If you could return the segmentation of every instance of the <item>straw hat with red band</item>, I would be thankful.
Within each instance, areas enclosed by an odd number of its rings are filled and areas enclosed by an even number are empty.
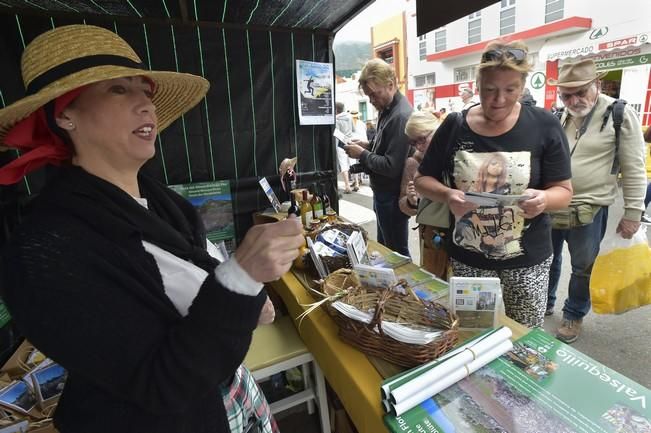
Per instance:
[[[10,129],[49,102],[77,88],[105,80],[124,77],[144,76],[154,83],[155,89],[152,101],[156,108],[159,132],[197,104],[205,95],[209,87],[208,81],[201,77],[189,74],[163,71],[152,71],[143,69],[142,61],[125,41],[113,32],[99,27],[87,25],[70,25],[51,30],[38,36],[26,47],[21,60],[21,69],[27,96],[0,110],[0,146],[6,146],[5,139]]]

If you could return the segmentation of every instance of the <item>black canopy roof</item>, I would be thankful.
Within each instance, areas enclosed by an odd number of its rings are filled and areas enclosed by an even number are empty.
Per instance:
[[[149,21],[154,20],[166,20],[176,22],[221,23],[226,26],[268,27],[333,32],[339,29],[350,19],[374,0],[0,0],[0,8],[4,8],[48,14],[76,14],[118,17]]]

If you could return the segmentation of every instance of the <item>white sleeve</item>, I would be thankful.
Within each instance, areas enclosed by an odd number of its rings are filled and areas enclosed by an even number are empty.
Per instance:
[[[218,266],[215,271],[215,275],[218,282],[231,291],[242,295],[257,296],[263,288],[264,284],[254,280],[239,264],[234,255],[232,257]]]

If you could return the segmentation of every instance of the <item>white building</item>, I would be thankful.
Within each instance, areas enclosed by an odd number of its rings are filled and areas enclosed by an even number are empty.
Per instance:
[[[375,124],[377,121],[377,110],[370,104],[369,99],[359,88],[359,83],[357,79],[359,72],[349,78],[344,78],[338,77],[336,85],[336,102],[341,102],[345,105],[345,110],[350,112],[354,111],[358,111],[361,119],[365,121],[371,121]]]
[[[614,3],[610,0],[502,0],[490,6],[420,37],[416,37],[416,1],[408,1],[407,24],[409,87],[408,96],[415,106],[427,103],[436,107],[457,110],[461,108],[459,90],[464,87],[474,88],[475,67],[479,62],[480,54],[487,42],[495,39],[522,40],[528,45],[534,68],[526,85],[539,106],[549,107],[557,100],[556,87],[545,85],[548,77],[557,77],[559,66],[566,62],[588,57],[595,59],[599,70],[608,71],[603,81],[604,92],[627,100],[638,112],[643,125],[651,124],[651,20],[651,0],[620,0]]]

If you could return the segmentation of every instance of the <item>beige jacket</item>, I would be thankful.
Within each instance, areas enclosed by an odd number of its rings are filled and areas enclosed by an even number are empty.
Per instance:
[[[611,115],[604,129],[600,130],[607,107],[615,100],[611,97],[600,94],[592,117],[585,133],[577,140],[575,126],[566,110],[560,120],[566,132],[571,151],[574,149],[571,159],[572,181],[574,192],[572,204],[586,203],[595,205],[608,206],[613,203],[618,193],[617,184],[617,175],[610,175],[615,151],[615,134]],[[619,157],[625,212],[624,217],[631,220],[639,221],[644,210],[644,200],[647,182],[645,164],[646,151],[641,127],[635,112],[627,104],[620,135]]]

